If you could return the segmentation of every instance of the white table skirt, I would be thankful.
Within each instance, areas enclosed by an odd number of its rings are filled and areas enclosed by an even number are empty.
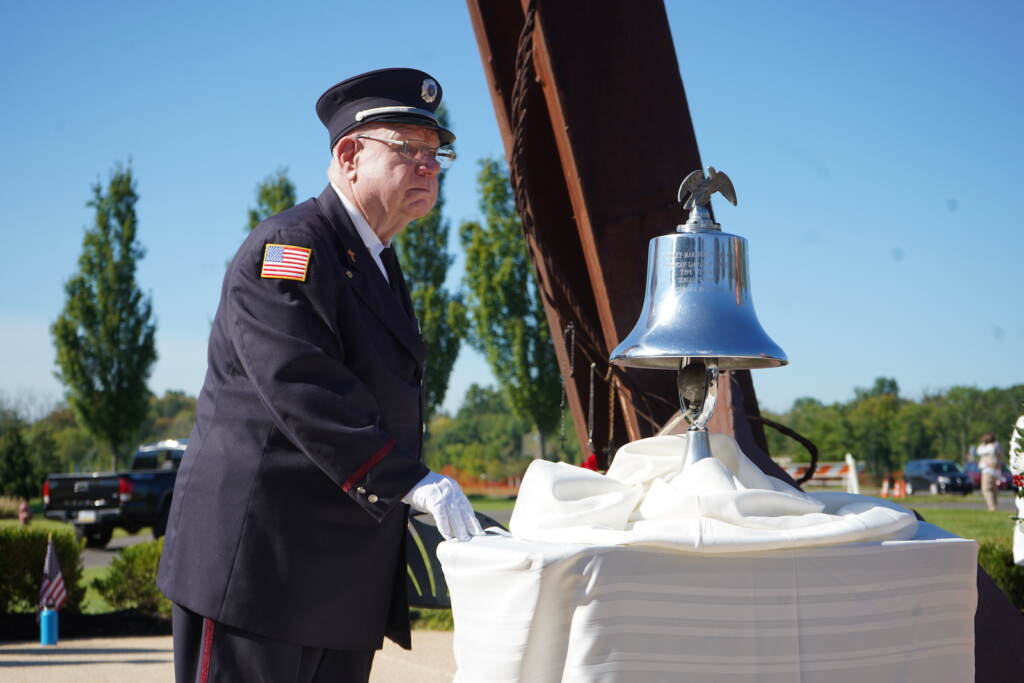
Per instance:
[[[974,614],[976,607],[976,544],[923,523],[912,540],[724,555],[698,555],[642,546],[599,546],[531,542],[496,536],[479,537],[467,543],[443,542],[438,551],[451,595],[455,625],[454,645],[459,683],[587,681],[641,683],[652,681],[850,683],[961,683],[974,680]]]

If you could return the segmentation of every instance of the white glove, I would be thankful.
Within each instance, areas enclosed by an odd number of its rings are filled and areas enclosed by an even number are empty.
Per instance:
[[[461,490],[457,482],[450,478],[430,471],[426,476],[409,491],[402,500],[417,510],[431,514],[436,524],[438,530],[445,539],[467,541],[474,535],[482,535],[483,532],[468,500]]]

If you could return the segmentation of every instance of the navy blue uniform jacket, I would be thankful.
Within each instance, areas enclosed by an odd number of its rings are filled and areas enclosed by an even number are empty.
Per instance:
[[[375,649],[386,635],[408,649],[410,643],[405,581],[404,542],[408,509],[400,500],[428,471],[421,461],[422,421],[421,382],[425,348],[414,319],[408,315],[366,249],[331,186],[321,194],[261,223],[251,232],[228,267],[209,342],[207,375],[197,405],[196,423],[177,475],[157,583],[170,600],[213,620],[287,642],[336,649]],[[306,281],[260,277],[266,244],[292,245],[312,249]]]

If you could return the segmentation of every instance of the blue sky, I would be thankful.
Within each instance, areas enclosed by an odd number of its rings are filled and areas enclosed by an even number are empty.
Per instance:
[[[740,205],[715,204],[724,229],[748,238],[755,308],[766,330],[788,353],[792,365],[753,374],[762,406],[782,411],[801,395],[843,401],[878,375],[894,376],[908,397],[957,384],[1004,386],[1024,382],[1022,279],[1022,91],[1024,4],[1016,2],[734,2],[719,4],[666,2],[679,64],[704,162],[731,175]],[[0,273],[0,393],[46,401],[60,398],[48,328],[63,306],[63,283],[76,268],[91,184],[106,179],[115,163],[130,160],[138,181],[140,239],[148,252],[137,277],[154,302],[160,356],[149,385],[156,392],[174,388],[197,394],[205,371],[205,346],[225,263],[240,242],[257,181],[286,165],[302,199],[320,192],[326,181],[327,140],[312,107],[322,90],[345,77],[382,66],[416,66],[441,81],[458,138],[459,161],[446,177],[446,212],[454,232],[460,221],[477,218],[476,159],[503,151],[479,55],[464,3],[446,2],[216,3],[0,2],[0,183],[7,259]],[[456,409],[467,386],[491,377],[481,357],[464,350],[455,370],[445,407]],[[674,131],[648,129],[641,120],[629,131],[608,131],[628,144],[656,144]],[[450,281],[457,286],[463,260],[458,252]]]

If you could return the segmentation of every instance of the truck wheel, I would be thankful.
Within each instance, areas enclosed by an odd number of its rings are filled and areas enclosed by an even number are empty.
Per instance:
[[[86,547],[93,548],[104,548],[108,543],[112,536],[113,527],[92,524],[88,525],[83,525],[75,524],[74,528],[76,540],[84,538]]]
[[[169,501],[162,506],[159,516],[152,526],[152,533],[155,540],[165,536],[169,515],[170,502]]]

